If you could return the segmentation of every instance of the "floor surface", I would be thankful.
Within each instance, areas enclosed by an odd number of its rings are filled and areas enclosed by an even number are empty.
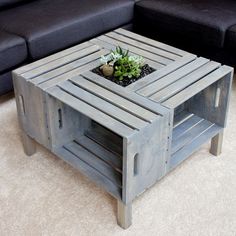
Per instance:
[[[125,231],[116,225],[116,201],[106,193],[84,177],[77,171],[41,147],[37,146],[38,152],[31,157],[27,157],[24,153],[21,145],[19,128],[17,122],[15,101],[12,95],[0,98],[0,236],[36,236],[47,235],[58,236],[62,235],[87,236],[93,235],[110,236],[122,235],[149,236],[186,236],[192,235],[211,236],[236,236],[236,78],[234,80],[228,124],[225,134],[223,153],[219,158],[208,153],[209,144],[205,145],[190,158],[136,200],[133,204],[133,225]]]

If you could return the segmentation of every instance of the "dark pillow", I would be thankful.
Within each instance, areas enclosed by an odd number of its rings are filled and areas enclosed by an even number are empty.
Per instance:
[[[16,4],[24,3],[25,2],[30,1],[28,0],[0,0],[0,10],[5,9]]]

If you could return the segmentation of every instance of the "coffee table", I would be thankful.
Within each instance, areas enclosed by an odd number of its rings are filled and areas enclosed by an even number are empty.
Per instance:
[[[15,70],[13,76],[19,122],[22,129],[22,137],[25,154],[30,155],[35,154],[35,141],[44,146],[78,170],[104,189],[117,199],[117,214],[118,224],[125,229],[131,225],[132,201],[192,154],[203,144],[208,141],[212,140],[210,152],[215,155],[219,155],[222,147],[223,132],[226,122],[233,72],[232,68],[195,55],[122,29],[118,29]],[[129,49],[131,54],[143,56],[146,62],[156,71],[126,87],[122,87],[92,72],[100,63],[99,56],[107,54],[118,45],[125,49]]]

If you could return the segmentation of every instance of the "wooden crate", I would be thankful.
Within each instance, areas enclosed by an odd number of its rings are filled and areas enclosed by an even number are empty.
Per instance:
[[[211,153],[217,155],[221,152],[223,132],[226,123],[233,69],[227,66],[222,66],[218,63],[186,52],[122,29],[116,30],[38,61],[23,67],[13,72],[14,84],[19,120],[22,130],[22,135],[25,152],[31,156],[35,151],[35,141],[41,144],[95,182],[117,199],[118,206],[117,217],[119,225],[126,229],[131,223],[131,212],[132,201],[139,195],[187,158],[205,142],[212,140]],[[106,55],[118,45],[129,50],[131,54],[143,56],[148,64],[153,67],[156,71],[132,84],[126,87],[122,87],[97,75],[90,71],[100,65],[99,59],[101,55]]]
[[[165,150],[168,144],[167,137],[169,134],[169,114],[168,109],[164,108],[153,102],[149,103],[148,100],[137,95],[129,96],[115,93],[117,90],[110,91],[106,85],[101,86],[91,82],[92,78],[88,79],[79,76],[67,81],[63,82],[52,88],[47,90],[48,95],[46,99],[47,103],[48,125],[51,143],[51,150],[63,159],[79,169],[82,172],[103,187],[115,197],[126,204],[130,203],[134,198],[157,181],[165,172],[166,153]],[[148,107],[144,104],[148,102]]]

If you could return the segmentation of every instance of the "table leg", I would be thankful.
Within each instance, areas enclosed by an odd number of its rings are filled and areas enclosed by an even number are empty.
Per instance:
[[[210,153],[216,156],[220,155],[222,151],[223,135],[223,131],[221,131],[221,132],[216,135],[216,136],[212,138],[211,143]]]
[[[119,200],[117,200],[117,219],[118,225],[122,227],[123,229],[127,229],[132,223],[132,203],[126,204]]]
[[[33,155],[36,151],[36,145],[34,140],[28,135],[23,131],[22,132],[22,141],[25,154],[29,156]]]

